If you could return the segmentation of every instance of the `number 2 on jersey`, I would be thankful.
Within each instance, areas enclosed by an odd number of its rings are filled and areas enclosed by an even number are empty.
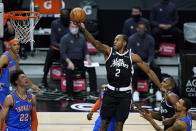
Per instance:
[[[119,77],[120,69],[116,69],[116,71],[115,76],[118,77]]]

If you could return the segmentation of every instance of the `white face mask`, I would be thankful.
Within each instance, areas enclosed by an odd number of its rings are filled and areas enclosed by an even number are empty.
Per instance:
[[[74,35],[78,34],[79,28],[73,28],[69,31]]]

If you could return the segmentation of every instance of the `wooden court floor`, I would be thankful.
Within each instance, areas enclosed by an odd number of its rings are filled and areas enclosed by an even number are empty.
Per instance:
[[[93,120],[89,121],[86,119],[87,112],[38,112],[38,118],[39,124],[38,131],[92,131],[95,122],[98,116],[98,113],[94,113],[93,118]],[[140,117],[139,113],[130,113],[128,118],[125,124],[124,129],[123,131],[154,131],[154,128],[150,125],[148,121],[147,121],[141,117]],[[193,121],[193,130],[196,130],[196,121]],[[158,121],[159,125],[161,125],[160,121],[159,123]]]

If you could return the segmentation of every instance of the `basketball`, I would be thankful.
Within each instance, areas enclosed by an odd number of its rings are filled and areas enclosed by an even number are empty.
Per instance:
[[[70,13],[70,17],[71,21],[79,23],[77,22],[84,22],[86,18],[86,14],[84,10],[81,8],[77,7],[77,8],[72,9]]]

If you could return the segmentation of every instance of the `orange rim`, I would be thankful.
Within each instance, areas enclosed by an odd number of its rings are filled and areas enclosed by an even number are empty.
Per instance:
[[[5,13],[7,14],[7,19],[21,20],[27,20],[27,19],[40,17],[40,13],[36,12],[28,11],[13,11]],[[33,14],[37,15],[35,16],[14,16],[18,14],[21,15],[26,13]]]

